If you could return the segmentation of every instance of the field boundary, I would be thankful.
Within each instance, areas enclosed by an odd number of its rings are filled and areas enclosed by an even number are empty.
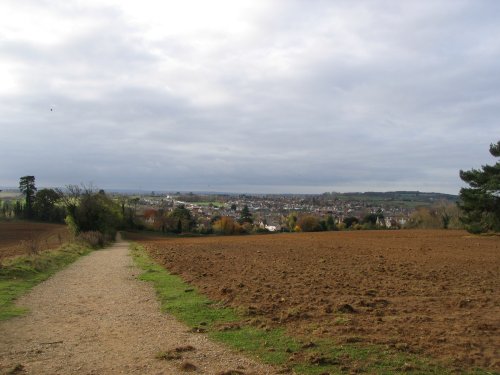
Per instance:
[[[279,367],[283,370],[293,371],[302,374],[337,374],[353,372],[364,372],[382,374],[404,373],[409,374],[449,374],[456,371],[446,369],[423,356],[389,349],[383,346],[358,343],[340,345],[330,340],[316,340],[312,342],[306,337],[291,337],[283,329],[266,327],[259,319],[248,312],[226,307],[210,300],[191,285],[185,282],[178,276],[170,273],[163,267],[150,258],[144,247],[136,243],[130,243],[131,253],[136,265],[144,271],[138,278],[153,283],[162,310],[171,314],[190,327],[193,332],[205,333],[210,338],[257,358],[265,363]],[[475,369],[467,374],[490,374],[492,373]]]
[[[89,254],[94,249],[74,242],[65,244],[54,250],[48,250],[36,255],[28,256],[20,256],[10,259],[4,260],[0,267],[0,321],[9,319],[13,317],[22,315],[28,311],[26,308],[16,306],[15,301],[35,286],[44,281],[82,256]]]

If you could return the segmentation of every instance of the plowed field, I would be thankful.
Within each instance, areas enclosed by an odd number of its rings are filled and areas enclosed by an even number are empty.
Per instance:
[[[29,246],[27,242],[29,242],[38,248],[39,251],[56,248],[64,241],[69,240],[70,234],[65,225],[16,221],[8,222],[0,221],[0,260],[10,257],[21,255],[25,255],[29,253]]]
[[[300,233],[259,236],[147,239],[141,241],[152,255],[169,270],[196,286],[211,298],[245,310],[268,326],[285,326],[292,334],[315,338],[328,338],[340,343],[377,343],[398,350],[423,354],[450,366],[461,368],[479,367],[500,371],[500,237],[484,237],[472,236],[462,231],[386,231]]]

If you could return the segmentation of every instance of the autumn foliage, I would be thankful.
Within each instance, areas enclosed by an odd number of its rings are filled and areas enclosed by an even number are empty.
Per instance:
[[[307,215],[300,217],[297,222],[297,225],[300,229],[300,231],[307,232],[321,231],[322,229],[319,219],[314,216]]]
[[[213,224],[212,228],[215,233],[220,234],[228,235],[239,234],[243,233],[244,231],[243,227],[232,218],[227,216],[223,216]]]

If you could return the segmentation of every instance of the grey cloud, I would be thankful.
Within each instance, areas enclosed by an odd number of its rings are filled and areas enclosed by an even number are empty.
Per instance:
[[[23,74],[21,92],[0,97],[0,127],[7,141],[0,163],[0,185],[16,185],[20,172],[34,174],[49,185],[91,181],[102,187],[160,189],[308,192],[331,190],[421,189],[456,193],[460,185],[457,171],[490,162],[486,148],[499,135],[500,72],[496,65],[500,57],[500,44],[494,36],[500,31],[493,12],[498,11],[496,3],[464,1],[394,3],[389,1],[374,6],[372,2],[328,2],[281,1],[254,20],[255,30],[247,36],[200,35],[186,39],[171,37],[147,41],[138,25],[131,25],[117,8],[89,9],[85,17],[97,16],[96,24],[60,45],[44,46],[13,40],[0,44],[0,57],[17,63]],[[216,46],[206,52],[198,48],[196,42],[208,39]],[[78,17],[71,3],[56,12]]]

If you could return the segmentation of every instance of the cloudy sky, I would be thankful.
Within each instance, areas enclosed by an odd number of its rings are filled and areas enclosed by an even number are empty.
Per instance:
[[[500,1],[488,0],[386,0],[230,0],[224,1],[24,0],[0,1],[0,186],[17,186],[20,175],[35,175],[39,186],[58,186],[91,182],[98,187],[156,190],[255,192],[302,192],[390,190],[414,190],[456,193],[462,185],[457,171],[495,162],[488,152],[489,144],[500,140]]]

